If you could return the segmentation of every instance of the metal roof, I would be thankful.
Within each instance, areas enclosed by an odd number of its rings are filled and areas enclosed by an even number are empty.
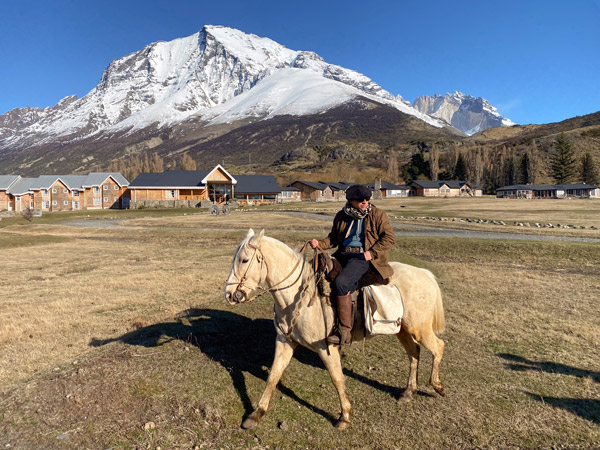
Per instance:
[[[382,180],[381,183],[381,187],[382,189],[391,190],[410,190],[412,186],[404,185],[396,185],[386,181]],[[367,186],[372,190],[374,190],[374,182]]]
[[[293,183],[300,183],[321,191],[329,187],[334,191],[344,190],[357,183],[350,182],[346,182],[342,181],[338,182],[322,181],[313,182],[297,180]]]
[[[204,187],[204,183],[202,181],[211,171],[187,171],[171,170],[159,173],[142,173],[132,181],[129,185],[130,188],[150,187],[163,188],[181,188]]]
[[[412,182],[412,185],[416,185],[424,188],[435,189],[439,188],[445,184],[451,188],[457,189],[469,183],[465,181],[459,180],[438,180],[434,181],[430,180],[416,180]]]
[[[266,175],[237,175],[235,177],[237,181],[237,185],[235,187],[235,194],[249,194],[253,193],[258,194],[279,194],[283,189],[278,185],[274,176]]]
[[[130,183],[121,173],[117,172],[92,172],[87,175],[85,180],[82,186],[84,187],[99,186],[104,183],[108,177],[112,177],[119,186],[124,187],[128,186]]]
[[[35,187],[38,180],[37,178],[20,178],[17,182],[12,185],[8,191],[10,194],[20,196],[31,192],[31,190]]]
[[[0,175],[0,190],[5,190],[7,189],[18,180],[21,178],[19,175]]]

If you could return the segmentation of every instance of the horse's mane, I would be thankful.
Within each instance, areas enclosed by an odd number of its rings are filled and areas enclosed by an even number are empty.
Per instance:
[[[311,297],[315,294],[316,288],[315,278],[312,266],[309,261],[305,261],[302,273],[302,285],[308,285],[307,292]],[[292,248],[286,244],[274,238],[268,236],[264,236],[263,239],[268,239],[270,243],[274,244],[284,251],[291,252],[295,258],[300,258],[304,259],[305,257],[304,253],[301,253],[297,250]]]

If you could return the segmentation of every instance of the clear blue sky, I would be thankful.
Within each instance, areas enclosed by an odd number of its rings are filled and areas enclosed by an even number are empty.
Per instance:
[[[327,61],[365,74],[391,93],[412,102],[417,96],[458,91],[488,99],[505,116],[520,124],[554,122],[600,110],[600,0],[415,1],[411,0],[367,1],[310,0],[291,2],[283,0],[227,0],[223,1],[183,0],[3,0],[0,5],[0,114],[16,107],[35,106],[52,106],[68,95],[83,96],[93,89],[110,61],[141,49],[147,44],[191,35],[207,24],[228,26],[272,39],[291,49],[315,51]]]

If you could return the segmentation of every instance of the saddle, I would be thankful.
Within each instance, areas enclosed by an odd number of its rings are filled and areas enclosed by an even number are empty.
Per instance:
[[[334,311],[337,315],[336,298],[331,288],[331,284],[339,274],[342,269],[341,263],[335,257],[323,252],[317,254],[315,266],[316,267],[317,287],[320,295],[327,298],[329,304],[334,306]],[[363,275],[359,281],[357,290],[354,294],[353,309],[353,319],[352,334],[366,336],[364,306],[363,287],[374,285],[387,285],[391,280],[385,279],[375,270],[371,268]]]

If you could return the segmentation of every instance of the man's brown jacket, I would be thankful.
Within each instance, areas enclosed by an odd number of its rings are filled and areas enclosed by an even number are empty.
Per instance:
[[[390,278],[393,274],[393,270],[389,264],[389,249],[395,244],[395,235],[386,213],[371,204],[371,210],[363,222],[365,237],[365,251],[370,251],[372,258],[371,263],[383,278]],[[341,251],[340,247],[345,238],[348,228],[353,219],[348,216],[342,209],[336,215],[333,221],[332,229],[327,237],[318,241],[321,249],[326,250],[331,248],[338,247],[333,256],[337,256]]]

